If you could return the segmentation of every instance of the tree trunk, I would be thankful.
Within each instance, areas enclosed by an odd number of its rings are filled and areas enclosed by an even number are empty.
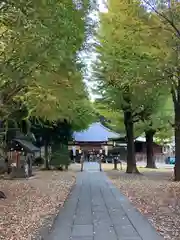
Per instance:
[[[45,169],[49,170],[50,169],[49,164],[49,155],[48,146],[49,148],[47,141],[44,142],[45,156]]]
[[[84,165],[84,159],[82,154],[80,157],[81,169],[81,173],[83,171]]]
[[[174,177],[175,181],[180,181],[180,104],[179,102],[175,102],[174,104],[175,110],[175,129],[174,127],[175,135],[175,162],[174,173]]]
[[[117,160],[115,156],[114,158],[114,170],[118,170],[117,165]]]
[[[151,129],[152,130],[145,131],[146,141],[146,151],[147,163],[146,168],[156,168],[154,156],[153,145],[153,137],[155,133],[155,131]]]
[[[134,137],[134,125],[132,116],[132,112],[128,111],[124,111],[124,122],[126,131],[127,143],[127,168],[126,173],[139,173],[138,168],[137,170],[135,155]]]

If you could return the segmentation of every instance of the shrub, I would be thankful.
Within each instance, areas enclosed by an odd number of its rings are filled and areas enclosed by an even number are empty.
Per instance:
[[[62,147],[61,145],[61,147],[57,147],[52,153],[52,156],[50,164],[56,168],[61,171],[66,170],[68,170],[68,166],[69,166],[71,161],[70,160],[69,154],[67,146]]]
[[[34,166],[38,166],[43,164],[44,163],[44,159],[42,157],[38,157],[34,159],[33,164]]]

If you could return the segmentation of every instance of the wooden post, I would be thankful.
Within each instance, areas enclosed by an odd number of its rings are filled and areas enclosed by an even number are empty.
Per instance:
[[[99,170],[102,171],[102,160],[103,156],[102,154],[99,158]]]
[[[16,154],[16,167],[19,168],[19,156],[17,155],[19,155],[17,151]]]
[[[120,161],[119,160],[121,172],[123,170],[122,166],[122,162]]]
[[[81,173],[83,171],[83,167],[84,163],[83,155],[82,154],[80,159],[81,167]]]
[[[118,160],[116,156],[115,155],[113,159],[114,165],[114,170],[119,170],[117,168]]]
[[[120,167],[121,172],[123,169],[122,165],[122,161],[120,159],[120,155],[118,155],[117,158],[117,164],[119,161]]]

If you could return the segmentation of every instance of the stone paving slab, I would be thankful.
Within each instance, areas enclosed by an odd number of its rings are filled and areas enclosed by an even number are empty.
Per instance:
[[[72,237],[71,240],[94,240],[93,237]]]
[[[72,228],[72,237],[93,237],[93,226],[92,224],[90,225],[74,225]]]
[[[134,208],[126,197],[120,193],[118,189],[114,186],[103,172],[98,172],[98,165],[94,164],[85,164],[84,172],[80,173],[77,178],[77,183],[64,207],[60,212],[56,220],[53,228],[46,240],[164,240],[158,234],[145,217],[144,217]]]

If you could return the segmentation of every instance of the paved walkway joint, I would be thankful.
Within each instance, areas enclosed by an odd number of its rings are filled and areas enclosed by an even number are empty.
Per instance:
[[[47,240],[162,240],[162,239],[146,219],[132,206],[127,198],[119,192],[119,191],[109,180],[105,173],[98,171],[98,165],[94,163],[86,163],[84,167],[84,172],[78,174],[76,186],[74,188],[68,200],[58,216],[51,233],[47,238]]]

